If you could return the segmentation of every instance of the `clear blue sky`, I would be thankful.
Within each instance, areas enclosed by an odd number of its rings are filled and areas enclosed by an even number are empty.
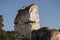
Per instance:
[[[4,25],[3,29],[7,31],[7,30],[12,31],[10,30],[14,30],[14,20],[17,14],[17,10],[21,8],[21,7],[25,5],[26,6],[31,5],[29,4],[36,3],[37,4],[39,9],[40,23],[41,27],[46,26],[50,27],[48,28],[53,28],[60,29],[60,0],[0,0],[0,15],[3,15],[4,19],[3,23]]]

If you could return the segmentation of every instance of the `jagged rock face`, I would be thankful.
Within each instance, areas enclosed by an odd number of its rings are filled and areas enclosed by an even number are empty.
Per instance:
[[[35,23],[31,23],[32,27],[31,30],[38,30],[40,28],[39,24],[39,20],[38,9],[37,5],[31,5],[30,10],[29,9],[30,16],[29,20],[32,21],[36,22]]]
[[[20,10],[18,10],[18,13],[15,19],[14,24],[15,24],[15,32],[16,32],[16,35],[15,35],[15,40],[23,40],[24,38],[28,38],[29,40],[31,40],[31,32],[32,30],[38,30],[41,27],[39,26],[39,15],[38,15],[38,9],[36,4],[33,4],[27,7],[23,7]],[[23,38],[23,39],[22,38]]]

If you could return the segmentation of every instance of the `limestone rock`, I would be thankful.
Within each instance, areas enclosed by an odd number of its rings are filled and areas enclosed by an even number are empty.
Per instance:
[[[31,31],[34,30],[38,30],[40,28],[39,21],[38,8],[36,4],[31,4],[30,6],[26,7],[24,7],[18,10],[18,13],[16,17],[14,22],[15,26],[15,32],[16,32],[15,36],[15,40],[22,40],[22,37],[24,39],[25,38],[29,38],[27,39],[31,40]]]
[[[60,40],[60,32],[57,30],[53,31],[51,33],[51,40]]]

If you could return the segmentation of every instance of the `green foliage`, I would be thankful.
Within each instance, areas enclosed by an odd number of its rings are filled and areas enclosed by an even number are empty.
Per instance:
[[[51,37],[51,32],[49,30],[45,29],[46,30],[43,29],[39,31],[39,40],[49,40]]]
[[[3,25],[3,17],[4,16],[0,15],[0,29],[2,29]]]
[[[1,29],[0,30],[0,40],[14,40],[14,33],[15,35],[14,31],[7,31],[7,32]]]
[[[6,31],[5,31],[1,29],[0,30],[0,40],[8,40],[8,35],[7,37]]]
[[[15,35],[14,31],[6,31],[2,29],[3,25],[3,17],[4,16],[0,15],[0,40],[14,40],[14,33]]]
[[[14,40],[15,32],[13,31],[7,31],[6,34],[7,32],[7,36],[8,36],[10,40]]]
[[[45,27],[42,27],[44,28],[40,28],[39,30],[33,30],[32,33],[31,38],[32,36],[31,40],[50,40],[51,38],[51,33],[57,31],[56,29],[49,29]],[[15,32],[13,31],[5,31],[2,29],[0,29],[0,40],[14,40],[15,34]],[[22,38],[22,40],[30,40],[27,38]]]
[[[39,30],[33,30],[32,33],[31,33],[32,35],[31,36],[32,37],[31,40],[50,40],[51,37],[51,34],[52,32],[59,31],[55,29],[48,29],[47,27],[40,28]],[[14,31],[6,31],[2,29],[3,26],[3,16],[2,15],[0,15],[0,40],[14,40],[14,37],[15,37],[15,32]],[[29,40],[28,38],[25,37],[24,38],[22,38],[22,40]],[[60,30],[59,30],[60,31]]]
[[[1,14],[0,16],[0,22],[4,21],[3,20],[3,16]]]
[[[42,27],[44,28],[40,28],[39,30],[33,30],[32,33],[32,40],[51,40],[51,38],[54,32],[55,33],[56,33],[60,31],[60,30],[54,29],[50,29],[46,27]]]

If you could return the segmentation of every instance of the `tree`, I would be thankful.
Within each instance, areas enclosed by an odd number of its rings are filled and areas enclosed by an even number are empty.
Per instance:
[[[4,16],[0,15],[0,29],[2,29],[3,25],[3,17]]]
[[[15,34],[15,32],[13,31],[8,31],[6,32],[9,39],[10,40],[14,40]]]

